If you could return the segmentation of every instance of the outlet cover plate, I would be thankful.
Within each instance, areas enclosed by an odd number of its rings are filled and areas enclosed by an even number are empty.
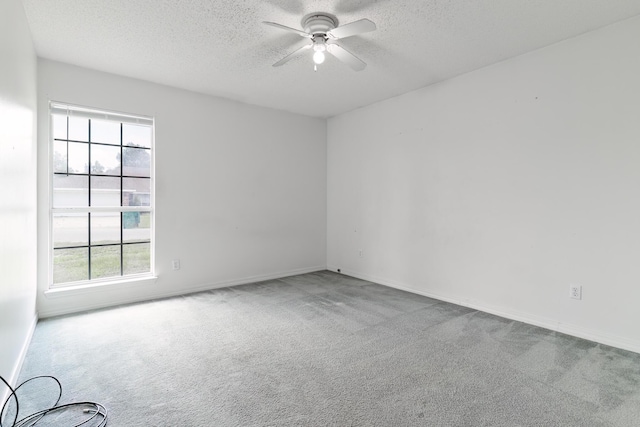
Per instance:
[[[570,285],[570,298],[580,300],[582,299],[582,286],[580,285]]]

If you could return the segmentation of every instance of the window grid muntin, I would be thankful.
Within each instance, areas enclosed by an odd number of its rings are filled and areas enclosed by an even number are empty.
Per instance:
[[[120,206],[123,207],[123,177],[124,169],[123,162],[124,164],[123,142],[123,125],[120,121],[120,193],[119,198]],[[124,216],[122,210],[119,215],[120,217],[120,269],[120,276],[124,276],[124,261],[123,257],[124,251],[122,245],[124,241],[123,233],[124,223]],[[151,172],[149,168],[149,175]]]

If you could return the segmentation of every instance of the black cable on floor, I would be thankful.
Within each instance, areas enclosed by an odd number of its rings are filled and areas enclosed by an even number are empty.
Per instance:
[[[52,376],[39,376],[33,377],[19,384],[15,389],[0,375],[0,380],[8,387],[11,393],[3,404],[0,413],[0,427],[4,426],[2,422],[7,406],[13,397],[15,404],[15,412],[12,424],[5,427],[31,427],[36,425],[41,419],[50,414],[63,411],[72,408],[82,408],[84,413],[88,414],[85,420],[73,426],[74,427],[88,426],[103,427],[107,425],[107,409],[101,404],[94,402],[77,402],[59,405],[62,394],[62,386],[59,380]],[[18,420],[19,412],[19,402],[16,392],[24,385],[32,381],[46,378],[51,379],[56,382],[59,391],[55,403],[50,407],[34,413]]]

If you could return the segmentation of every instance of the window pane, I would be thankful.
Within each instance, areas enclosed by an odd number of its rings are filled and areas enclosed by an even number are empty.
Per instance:
[[[52,119],[53,137],[55,139],[67,139],[67,117],[62,115],[52,115]]]
[[[120,177],[113,177],[91,176],[91,206],[114,206],[118,207],[121,206],[120,193]]]
[[[150,212],[123,212],[123,241],[126,242],[145,241],[149,241],[151,236],[150,219]]]
[[[88,243],[88,213],[62,213],[53,215],[53,240],[54,248],[74,246],[86,246]]]
[[[151,131],[152,130],[150,126],[145,126],[129,124],[123,124],[123,130],[122,128],[123,138],[123,145],[143,147],[151,148],[151,140],[152,136]]]
[[[120,212],[112,213],[96,212],[98,213],[91,213],[91,245],[105,244],[120,243]]]
[[[88,134],[89,124],[88,119],[72,116],[70,116],[68,126],[69,139],[72,140],[88,142]]]
[[[123,147],[123,154],[124,158],[123,165],[123,175],[150,177],[150,164],[151,166],[150,150],[141,148],[127,147]]]
[[[147,273],[151,271],[150,252],[150,243],[145,243],[141,244],[123,245],[123,274],[132,274]]]
[[[120,175],[120,147],[111,146],[91,145],[91,173],[99,174]]]
[[[53,256],[53,283],[63,283],[84,280],[88,280],[88,248],[75,248],[73,249],[55,249]]]
[[[122,206],[150,206],[150,197],[151,191],[150,192],[151,180],[147,178],[123,178]]]
[[[120,122],[115,122],[93,119],[91,122],[91,141],[110,144],[120,145]]]
[[[120,259],[120,252],[121,248],[118,244],[117,246],[93,247],[91,249],[91,279],[120,276],[121,272]]]
[[[53,146],[53,166],[54,172],[63,173],[67,173],[67,142],[63,141],[54,141]]]
[[[88,176],[58,175],[53,175],[53,207],[84,207],[88,206]]]
[[[69,142],[69,173],[87,173],[88,171],[89,157],[88,144],[84,143],[79,143]]]

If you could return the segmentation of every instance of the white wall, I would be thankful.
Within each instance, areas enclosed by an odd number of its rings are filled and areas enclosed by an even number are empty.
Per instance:
[[[38,309],[41,317],[113,304],[187,292],[322,269],[326,267],[326,121],[248,105],[41,59],[38,64],[39,151],[37,164],[42,172],[38,181],[39,201],[39,288]],[[47,269],[48,249],[48,100],[151,116],[156,118],[156,282],[98,288],[82,293],[42,296],[48,285]],[[170,270],[173,258],[181,259],[181,270]]]
[[[2,0],[0,4],[0,248],[0,375],[14,384],[25,351],[35,324],[36,256],[36,140],[35,134],[36,114],[36,56],[22,5],[19,0]],[[8,390],[0,383],[0,402],[4,402],[4,397]]]
[[[328,120],[328,267],[357,276],[640,352],[640,89],[640,16],[456,78]],[[569,299],[569,284],[583,285],[583,301]]]

